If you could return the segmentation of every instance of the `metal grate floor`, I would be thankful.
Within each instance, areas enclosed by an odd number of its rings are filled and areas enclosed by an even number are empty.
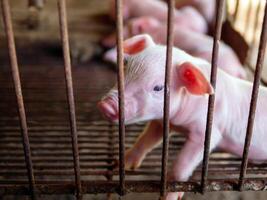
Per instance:
[[[23,66],[21,69],[22,85],[25,101],[28,120],[29,132],[34,171],[38,192],[46,194],[70,194],[74,192],[74,175],[67,106],[66,101],[63,68],[59,66]],[[118,170],[114,168],[114,162],[118,156],[118,130],[116,126],[102,120],[95,107],[97,101],[109,88],[115,77],[113,72],[104,66],[95,63],[89,66],[73,67],[75,97],[77,110],[77,122],[82,181],[84,193],[95,193],[114,192],[118,191]],[[0,149],[0,194],[27,194],[28,190],[26,170],[21,140],[13,88],[8,66],[0,69]],[[159,192],[161,165],[161,146],[148,154],[143,164],[138,170],[126,172],[126,184],[128,192]],[[219,151],[212,154],[209,167],[209,176],[210,190],[233,190],[236,186],[241,160],[231,155]],[[264,190],[267,176],[267,163],[256,165],[248,165],[248,179],[245,185],[245,190]],[[185,191],[192,191],[199,188],[199,182],[202,168],[199,165],[189,183],[180,183],[170,184],[169,189],[178,188]],[[144,124],[135,124],[126,127],[126,148],[130,147],[143,129]],[[169,167],[183,144],[184,138],[176,133],[170,140],[170,153]]]

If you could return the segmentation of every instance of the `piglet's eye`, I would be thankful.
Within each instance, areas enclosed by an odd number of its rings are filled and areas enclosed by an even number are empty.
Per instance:
[[[164,87],[163,85],[156,85],[153,90],[157,92],[162,90]]]

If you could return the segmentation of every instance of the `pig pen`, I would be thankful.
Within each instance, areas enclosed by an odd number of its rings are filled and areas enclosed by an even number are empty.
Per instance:
[[[265,1],[260,1],[256,4],[251,1],[227,1],[228,21],[224,23],[222,31],[222,38],[235,49],[240,58],[247,67],[247,71],[256,71],[254,85],[252,103],[245,149],[243,158],[220,152],[214,152],[210,156],[206,153],[204,157],[204,164],[198,167],[189,182],[166,182],[166,171],[185,140],[182,136],[167,137],[168,126],[165,126],[165,134],[163,145],[153,151],[148,155],[140,169],[133,171],[125,171],[123,163],[124,149],[130,147],[143,128],[145,124],[137,124],[124,127],[123,117],[119,126],[103,121],[96,108],[96,102],[110,87],[117,80],[114,71],[107,63],[101,62],[96,42],[101,34],[107,33],[113,27],[107,23],[107,18],[99,17],[95,18],[96,14],[101,16],[107,12],[107,1],[82,1],[78,3],[74,1],[68,1],[68,15],[73,64],[71,70],[65,0],[47,2],[43,10],[36,9],[28,11],[25,6],[26,1],[15,1],[1,0],[1,20],[0,79],[0,127],[1,133],[0,138],[0,199],[26,199],[25,195],[35,199],[51,198],[74,199],[94,199],[117,198],[110,193],[116,193],[122,196],[128,193],[155,193],[151,195],[126,195],[126,198],[139,199],[153,199],[158,198],[158,192],[162,196],[168,191],[203,192],[214,192],[203,195],[186,195],[184,199],[240,199],[236,193],[218,193],[218,191],[259,191],[266,190],[266,177],[267,163],[259,164],[247,164],[247,152],[252,131],[257,90],[261,74],[261,70],[266,42],[266,30],[266,22],[261,15],[265,6]],[[211,96],[205,145],[208,149],[211,127],[213,100]],[[119,44],[122,40],[121,33],[122,19],[121,13],[117,12]],[[220,40],[220,29],[223,20],[216,20],[215,41]],[[241,198],[266,198],[266,194],[253,192]],[[123,79],[122,64],[122,51],[119,55],[119,80]],[[217,18],[221,19],[224,0],[219,0]],[[92,60],[81,64],[84,55],[90,56],[92,52],[96,54]],[[258,15],[245,21],[250,21],[242,25],[242,19],[251,15]],[[218,46],[215,45],[213,68],[216,69],[216,52]],[[120,161],[119,169],[113,168],[118,157]],[[174,1],[170,1],[169,12],[170,17]],[[215,84],[216,70],[212,75],[212,83]],[[33,4],[37,2],[42,7],[42,1],[29,1]],[[61,49],[60,39],[62,39],[63,55],[61,55]],[[167,102],[165,108],[167,113],[168,103],[168,95],[166,95]],[[17,49],[15,49],[14,35],[16,36]],[[169,47],[171,47],[171,34],[169,34]],[[87,43],[92,49],[85,47],[82,43]],[[14,17],[11,21],[10,7]],[[94,196],[88,194],[108,194]],[[241,34],[234,31],[232,27],[238,30]],[[254,57],[258,57],[257,65]],[[243,11],[242,6],[246,8],[246,12]],[[168,24],[172,23],[171,16]],[[12,29],[12,22],[14,27],[14,34]],[[168,125],[167,118],[164,125]],[[266,79],[262,78],[263,84]]]

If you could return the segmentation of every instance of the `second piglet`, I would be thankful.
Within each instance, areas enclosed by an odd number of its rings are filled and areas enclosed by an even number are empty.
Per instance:
[[[126,169],[134,169],[140,166],[144,158],[150,151],[161,143],[163,131],[162,125],[163,109],[165,63],[166,55],[166,46],[156,45],[149,35],[139,35],[129,39],[124,42],[124,51],[127,56],[125,62],[125,120],[127,124],[143,121],[149,121],[148,125],[132,147],[127,151],[125,161]],[[215,92],[209,81],[211,68],[210,63],[201,59],[193,57],[177,48],[174,48],[171,72],[170,95],[170,119],[171,129],[176,130],[182,127],[186,132],[186,142],[174,161],[172,169],[168,174],[169,180],[182,181],[187,181],[190,177],[195,169],[201,162],[203,157],[206,123],[206,119],[208,104],[208,95]],[[233,77],[218,68],[216,96],[213,125],[211,137],[210,153],[216,148],[220,148],[226,152],[232,153],[238,156],[242,156],[243,147],[245,139],[246,130],[252,87],[252,83]],[[267,141],[267,109],[266,105],[267,99],[267,89],[264,87],[260,87],[258,105],[255,115],[254,132],[248,157],[250,161],[260,162],[267,159],[267,149],[264,141]],[[99,103],[98,107],[105,117],[111,121],[118,122],[119,113],[118,104],[118,91],[116,85]],[[176,200],[182,196],[182,193],[173,192],[167,195],[166,199],[171,200]]]
[[[154,17],[160,21],[167,22],[167,18],[168,8],[166,3],[162,1],[158,0],[123,0],[123,15],[124,19],[129,19],[144,16],[150,16]],[[185,6],[181,8],[174,10],[174,23],[184,27],[185,28],[198,32],[205,33],[208,31],[208,25],[205,19],[194,7],[189,6]],[[115,0],[110,0],[111,17],[115,18]]]
[[[174,28],[174,46],[179,48],[194,56],[202,58],[211,63],[212,55],[213,38],[209,36],[194,32],[185,28],[181,26],[175,25]],[[167,29],[166,24],[162,24],[156,19],[152,17],[139,17],[141,18],[132,19],[124,29],[125,36],[132,36],[146,33],[150,35],[156,43],[162,44],[166,44],[167,33]],[[246,72],[243,67],[234,51],[226,44],[220,41],[220,49],[218,59],[218,66],[225,71],[230,74],[239,78],[246,79]],[[116,49],[111,49],[105,54],[104,59],[115,62],[116,60]],[[109,39],[115,41],[115,34]]]

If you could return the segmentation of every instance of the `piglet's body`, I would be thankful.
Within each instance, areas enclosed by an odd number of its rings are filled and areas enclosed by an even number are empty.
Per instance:
[[[163,102],[164,90],[163,92],[166,47],[155,44],[151,38],[147,35],[139,35],[125,41],[124,46],[126,55],[128,52],[125,70],[125,119],[127,123],[131,123],[143,121],[150,121],[147,127],[137,140],[133,147],[127,151],[125,164],[127,169],[133,169],[140,166],[147,153],[161,143],[162,139],[162,128]],[[210,75],[211,67],[209,63],[201,59],[193,57],[181,50],[174,47],[171,74],[170,97],[170,117],[171,129],[176,130],[181,127],[186,130],[186,141],[173,164],[172,170],[169,173],[169,178],[178,181],[187,181],[192,174],[195,168],[199,165],[203,158],[206,118],[208,103],[208,94],[212,94],[214,91],[208,80]],[[218,68],[214,119],[212,131],[210,151],[219,148],[236,155],[241,156],[242,154],[245,137],[252,87],[252,83],[239,79],[229,75]],[[254,132],[251,143],[249,154],[249,160],[259,162],[263,161],[267,159],[267,150],[265,142],[267,139],[267,109],[266,105],[267,99],[267,89],[264,87],[260,87],[258,106],[254,126]],[[103,114],[110,120],[116,122],[118,121],[118,92],[115,86],[99,103],[99,107]],[[181,197],[181,193],[169,193],[166,198],[169,200],[176,200]]]
[[[167,22],[167,16],[168,10],[167,5],[166,3],[159,0],[124,0],[123,3],[123,13],[124,19],[126,19],[144,16],[152,16],[159,20],[163,22]],[[194,8],[189,6],[186,6],[178,10],[176,9],[174,13],[174,23],[187,28],[193,30],[197,32],[206,33],[208,28],[208,27],[207,23],[202,15]],[[115,0],[111,0],[111,15],[114,19],[115,17]]]
[[[176,2],[176,8],[180,8],[179,9],[185,6],[191,6],[197,9],[204,17],[209,24],[212,24],[214,19],[215,19],[216,7],[216,0],[179,0],[177,1]]]
[[[174,27],[174,46],[179,48],[194,56],[204,59],[211,63],[212,56],[213,38],[209,36],[198,33],[184,28],[176,25]],[[156,43],[162,44],[166,44],[166,39],[167,29],[166,25],[162,24],[154,18],[150,17],[139,17],[141,18],[134,19],[129,22],[128,26],[124,28],[125,36],[127,38],[135,35],[142,34],[146,33],[150,35]],[[221,42],[220,47],[218,59],[218,66],[225,71],[230,74],[237,77],[244,79],[246,78],[246,73],[243,67],[234,51],[225,43]],[[105,54],[105,59],[111,61],[116,62],[116,50],[110,50]],[[112,40],[115,41],[115,35],[113,38]]]

